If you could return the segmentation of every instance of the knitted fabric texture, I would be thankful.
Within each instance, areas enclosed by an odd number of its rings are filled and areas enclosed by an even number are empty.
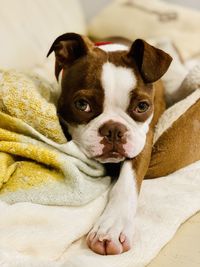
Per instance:
[[[68,142],[63,134],[56,111],[56,107],[54,103],[54,89],[45,81],[38,77],[28,74],[12,71],[0,71],[0,158],[1,162],[0,185],[0,199],[9,203],[22,202],[26,201],[35,203],[51,205],[82,205],[94,199],[106,191],[110,183],[110,178],[105,176],[104,168],[98,163],[87,158],[72,141]]]

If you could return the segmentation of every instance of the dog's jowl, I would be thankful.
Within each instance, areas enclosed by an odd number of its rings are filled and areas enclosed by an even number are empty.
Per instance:
[[[118,254],[127,251],[131,248],[134,235],[134,217],[136,212],[138,195],[142,181],[148,168],[151,152],[154,127],[164,108],[163,88],[160,79],[167,70],[171,62],[171,57],[167,54],[142,40],[138,39],[128,46],[115,43],[93,43],[87,37],[72,33],[67,33],[57,38],[50,49],[49,54],[54,51],[56,59],[55,66],[55,75],[61,86],[61,93],[58,103],[58,112],[62,123],[73,140],[87,156],[103,164],[112,163],[121,165],[119,175],[110,192],[108,203],[103,213],[89,233],[87,239],[88,246],[95,252],[103,255]]]

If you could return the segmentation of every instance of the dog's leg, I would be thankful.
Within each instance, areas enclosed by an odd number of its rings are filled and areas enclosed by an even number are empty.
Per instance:
[[[132,167],[132,161],[125,161],[121,169],[119,177],[117,181],[111,190],[108,203],[103,213],[93,228],[88,235],[87,240],[88,245],[94,252],[105,255],[118,254],[126,251],[130,249],[133,237],[134,229],[134,217],[136,212],[138,195],[137,182],[134,171]]]
[[[88,246],[95,252],[104,255],[120,254],[121,253],[127,251],[131,248],[134,234],[134,218],[137,210],[138,194],[143,178],[147,171],[150,159],[152,146],[153,132],[150,128],[147,138],[146,144],[142,152],[135,158],[131,161],[125,161],[122,166],[119,177],[111,190],[108,203],[103,213],[88,235],[87,240]]]

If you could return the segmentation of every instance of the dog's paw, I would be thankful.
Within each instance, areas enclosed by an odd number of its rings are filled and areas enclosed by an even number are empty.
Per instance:
[[[134,225],[132,220],[118,216],[117,217],[113,216],[109,217],[102,215],[99,221],[90,232],[87,237],[87,243],[90,249],[99,254],[104,255],[113,255],[122,253],[127,251],[131,249],[134,230]]]

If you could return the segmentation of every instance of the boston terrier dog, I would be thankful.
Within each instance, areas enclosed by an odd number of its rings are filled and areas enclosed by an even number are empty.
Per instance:
[[[172,58],[165,52],[152,46],[143,40],[138,39],[129,46],[117,43],[94,43],[84,36],[74,33],[67,33],[58,37],[51,46],[48,55],[55,51],[55,75],[61,86],[61,92],[58,102],[58,113],[64,128],[67,127],[67,132],[71,138],[88,157],[106,165],[111,163],[115,165],[120,165],[118,176],[109,194],[109,199],[105,210],[91,230],[87,237],[87,244],[94,252],[104,255],[119,254],[129,250],[132,246],[134,234],[134,218],[136,213],[138,196],[142,181],[147,171],[151,155],[154,127],[165,107],[162,82],[158,81],[166,72],[171,62]]]

